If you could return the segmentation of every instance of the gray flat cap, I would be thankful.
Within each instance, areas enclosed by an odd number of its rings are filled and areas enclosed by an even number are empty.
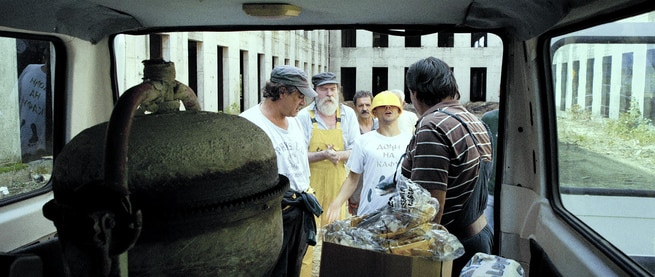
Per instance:
[[[324,72],[314,75],[312,78],[312,82],[314,86],[315,87],[316,87],[327,84],[338,84],[340,83],[336,80],[336,76],[334,73],[330,72]]]
[[[272,70],[270,81],[273,82],[297,87],[306,97],[314,98],[318,95],[308,83],[308,78],[305,72],[296,67],[285,65],[277,66]]]

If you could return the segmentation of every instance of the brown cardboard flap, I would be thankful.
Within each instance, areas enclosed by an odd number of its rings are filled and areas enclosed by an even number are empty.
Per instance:
[[[323,241],[322,248],[320,274],[321,277],[326,277],[335,276],[340,277],[353,276],[390,277],[395,276],[399,277],[438,276],[443,276],[450,277],[452,269],[452,261],[441,262],[433,261],[424,258],[395,255],[350,247],[340,245]]]

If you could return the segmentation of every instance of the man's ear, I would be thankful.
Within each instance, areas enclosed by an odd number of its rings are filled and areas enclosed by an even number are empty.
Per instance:
[[[288,88],[286,86],[282,86],[281,88],[283,91],[282,90],[279,96],[281,100],[282,99],[288,97],[290,95],[289,92]]]

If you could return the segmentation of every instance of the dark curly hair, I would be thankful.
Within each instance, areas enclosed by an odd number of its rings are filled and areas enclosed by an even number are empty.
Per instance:
[[[458,86],[450,67],[443,61],[434,57],[429,57],[418,61],[410,66],[406,74],[406,83],[409,89],[414,92],[417,99],[429,106],[432,106],[440,102],[445,98],[450,96],[454,99],[459,99],[460,95],[458,90]]]
[[[294,88],[280,83],[276,83],[268,81],[262,91],[262,96],[265,98],[270,98],[270,100],[275,101],[279,100],[282,93],[292,94],[294,92]],[[283,87],[287,89],[283,90],[282,89]]]

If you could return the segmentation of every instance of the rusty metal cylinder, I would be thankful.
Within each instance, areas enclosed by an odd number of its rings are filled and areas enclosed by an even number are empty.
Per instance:
[[[128,253],[129,276],[266,276],[274,265],[282,245],[282,223],[280,202],[289,185],[286,177],[277,174],[276,155],[266,134],[254,124],[237,116],[211,112],[188,111],[175,113],[146,115],[134,117],[130,134],[127,158],[127,181],[133,207],[142,211],[143,229],[135,245]],[[107,123],[103,123],[82,131],[66,145],[56,160],[53,175],[53,187],[55,198],[62,199],[84,185],[103,182],[103,154]]]

